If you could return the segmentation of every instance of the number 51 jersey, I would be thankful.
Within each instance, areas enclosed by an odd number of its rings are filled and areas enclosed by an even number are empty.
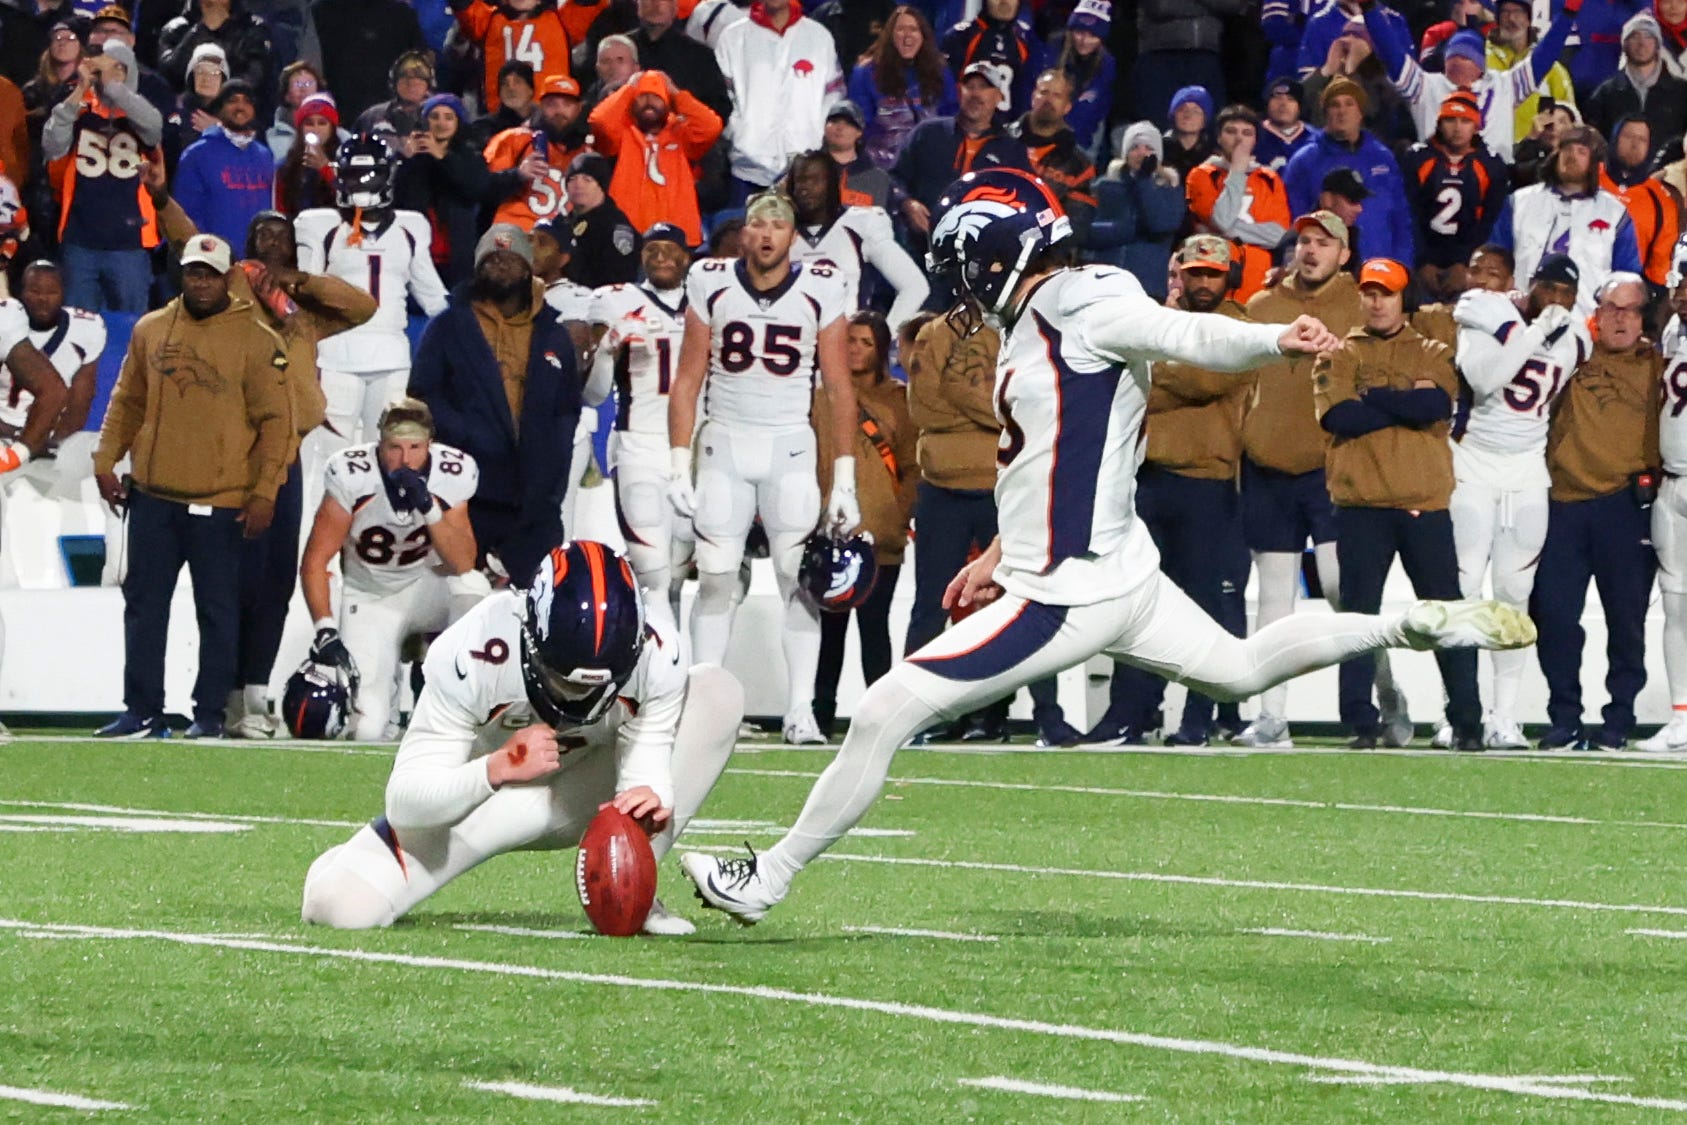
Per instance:
[[[703,412],[706,419],[737,429],[787,429],[808,424],[817,367],[817,342],[820,331],[843,316],[847,307],[845,284],[838,270],[830,265],[793,263],[788,279],[769,291],[755,290],[742,260],[705,259],[692,266],[686,282],[687,304],[711,326],[711,349]]]
[[[376,443],[367,443],[340,450],[329,459],[325,473],[326,493],[352,514],[352,524],[341,553],[342,576],[348,587],[365,593],[390,594],[406,587],[440,562],[432,544],[428,526],[417,512],[394,512],[381,472]],[[478,486],[478,468],[472,456],[438,442],[432,442],[426,474],[429,492],[449,510],[472,499]]]

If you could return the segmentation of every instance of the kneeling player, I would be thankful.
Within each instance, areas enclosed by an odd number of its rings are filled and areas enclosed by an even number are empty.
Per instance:
[[[634,575],[625,560],[600,543],[565,543],[550,552],[528,588],[502,590],[485,600],[434,642],[426,663],[427,682],[387,783],[384,815],[317,859],[305,878],[303,920],[347,929],[389,925],[464,871],[504,851],[573,848],[603,803],[610,802],[657,833],[652,846],[661,857],[701,804],[729,758],[742,715],[742,688],[717,666],[683,667],[676,633],[664,623],[647,623]],[[694,928],[657,905],[644,925],[646,933],[685,934]]]
[[[401,647],[409,635],[444,630],[452,615],[449,578],[471,571],[477,549],[466,506],[478,486],[478,467],[471,456],[433,440],[432,411],[417,399],[401,399],[386,410],[379,421],[380,441],[342,449],[328,460],[323,494],[300,566],[302,591],[317,632],[310,656],[316,663],[355,668],[359,679],[352,736],[365,741],[386,738]],[[331,609],[328,563],[338,554],[342,575],[341,624],[337,629]]]

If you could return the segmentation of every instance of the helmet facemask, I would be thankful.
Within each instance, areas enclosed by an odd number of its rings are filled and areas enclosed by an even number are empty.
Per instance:
[[[608,669],[581,669],[565,672],[553,668],[544,661],[530,624],[523,624],[521,639],[523,680],[529,702],[540,720],[558,730],[582,727],[598,721],[615,701],[620,685]]]

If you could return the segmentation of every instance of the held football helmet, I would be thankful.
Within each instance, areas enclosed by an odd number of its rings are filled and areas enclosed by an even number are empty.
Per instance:
[[[603,717],[637,667],[647,635],[643,602],[631,567],[622,556],[600,542],[564,542],[544,557],[526,590],[521,649],[523,678],[529,700],[539,720],[559,728],[583,727]]]
[[[286,725],[296,739],[329,740],[340,738],[348,726],[352,704],[358,688],[358,675],[353,667],[306,661],[287,681],[282,701],[282,715]]]
[[[877,567],[873,537],[865,531],[842,538],[819,532],[806,539],[799,567],[799,586],[818,609],[829,612],[846,612],[865,603],[876,583]]]
[[[398,163],[388,145],[376,135],[363,133],[340,146],[335,165],[336,206],[346,209],[379,210],[392,207]]]
[[[1056,196],[1040,178],[1013,169],[990,169],[968,173],[950,185],[939,201],[934,215],[927,264],[932,273],[945,276],[965,294],[974,298],[987,314],[1004,317],[1025,269],[1038,252],[1056,246],[1074,235],[1071,224]]]

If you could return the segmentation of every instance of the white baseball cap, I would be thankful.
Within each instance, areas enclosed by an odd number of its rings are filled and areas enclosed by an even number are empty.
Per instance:
[[[232,263],[232,250],[228,243],[216,236],[207,234],[199,234],[189,239],[181,255],[180,262],[183,267],[192,264],[206,264],[220,273],[228,273]]]

